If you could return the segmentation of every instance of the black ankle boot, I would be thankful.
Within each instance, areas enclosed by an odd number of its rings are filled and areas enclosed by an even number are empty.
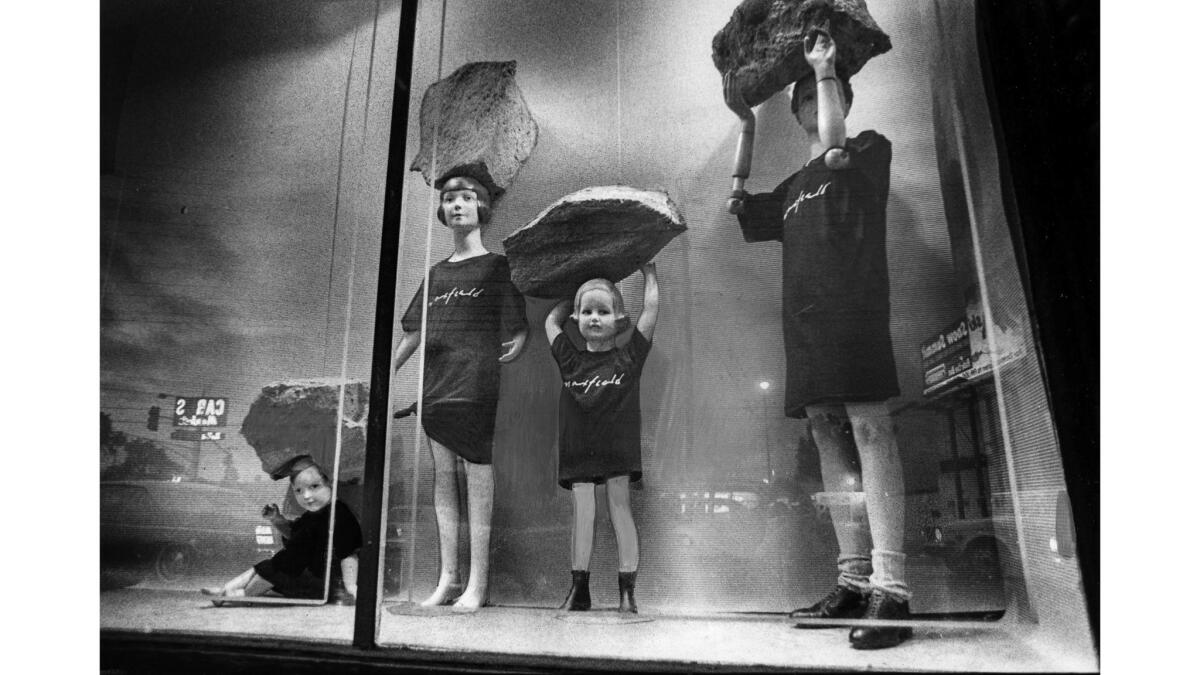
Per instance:
[[[619,613],[631,613],[636,614],[638,611],[634,595],[637,571],[630,572],[619,572],[618,579],[620,599],[620,603],[618,609]]]
[[[863,626],[852,629],[849,637],[851,646],[856,649],[876,649],[892,647],[900,644],[912,636],[912,628],[905,626]],[[908,602],[886,594],[877,589],[872,591],[868,608],[862,619],[906,620],[910,618]]]
[[[591,608],[591,603],[589,585],[589,579],[590,575],[589,571],[572,570],[571,574],[572,578],[572,585],[567,597],[559,609],[564,609],[570,611],[585,611]]]

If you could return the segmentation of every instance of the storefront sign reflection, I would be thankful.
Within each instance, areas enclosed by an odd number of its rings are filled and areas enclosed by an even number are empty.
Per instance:
[[[175,401],[174,414],[174,427],[225,427],[226,409],[226,399],[222,397],[177,397]]]

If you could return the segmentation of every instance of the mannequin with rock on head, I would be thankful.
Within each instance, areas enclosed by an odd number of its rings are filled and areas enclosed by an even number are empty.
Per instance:
[[[524,299],[512,284],[506,257],[489,252],[482,243],[481,229],[492,217],[492,196],[480,182],[468,176],[451,176],[441,184],[437,218],[453,233],[454,249],[451,255],[431,268],[427,277],[428,289],[418,288],[402,321],[403,335],[395,352],[395,370],[399,370],[425,341],[423,387],[421,394],[421,423],[431,445],[434,469],[434,504],[439,536],[440,571],[435,591],[420,604],[427,607],[453,604],[457,608],[475,609],[487,603],[491,525],[494,489],[492,446],[500,378],[500,364],[514,361],[525,347],[527,332]],[[458,473],[466,473],[470,561],[469,577],[464,588],[458,569],[458,529],[460,505]]]
[[[903,544],[905,501],[902,468],[887,399],[899,394],[889,328],[890,303],[886,248],[891,143],[873,130],[848,139],[845,124],[851,90],[836,74],[837,47],[829,33],[815,28],[805,37],[805,56],[813,75],[793,84],[792,109],[811,146],[810,160],[772,192],[746,196],[737,215],[746,242],[779,241],[783,244],[783,310],[787,373],[785,411],[789,417],[807,418],[818,450],[825,489],[835,494],[830,506],[840,550],[837,582],[833,591],[813,605],[795,610],[790,616],[801,619],[906,619],[909,615]],[[895,646],[911,636],[911,628],[891,625],[854,627],[849,636],[852,648],[871,649]],[[734,78],[725,78],[725,102],[741,118],[753,117]]]

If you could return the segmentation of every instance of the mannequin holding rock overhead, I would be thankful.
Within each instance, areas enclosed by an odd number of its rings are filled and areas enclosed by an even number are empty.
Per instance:
[[[496,199],[510,184],[535,143],[537,130],[516,84],[514,62],[468,63],[427,90],[421,108],[422,147],[414,166],[439,191],[436,219],[453,233],[453,253],[432,267],[401,320],[403,332],[393,364],[399,370],[423,344],[423,388],[417,409],[433,455],[435,516],[438,528],[440,571],[434,592],[420,604],[425,608],[452,604],[458,609],[475,610],[487,603],[494,482],[492,455],[501,365],[517,358],[526,344],[527,330],[524,299],[512,283],[507,258],[484,248],[480,232],[491,221]],[[457,477],[465,472],[471,566],[466,585],[462,584],[458,563],[460,501]]]
[[[789,72],[794,80],[790,107],[811,145],[810,160],[769,194],[735,194],[737,216],[746,242],[780,241],[783,247],[783,314],[786,361],[785,415],[809,420],[820,458],[822,476],[840,550],[835,590],[811,606],[792,612],[797,619],[906,619],[909,615],[903,539],[905,506],[903,478],[893,426],[886,400],[899,394],[889,327],[890,304],[886,244],[891,142],[874,130],[847,137],[845,121],[853,96],[848,79],[870,56],[890,49],[890,42],[874,24],[862,2],[782,1],[749,3],[794,11],[763,15],[800,21],[803,63]],[[726,103],[741,119],[754,118],[749,104],[764,99],[761,73],[771,69],[744,65],[723,70]],[[911,628],[889,625],[855,627],[849,635],[851,646],[860,649],[891,647],[911,637]],[[795,36],[794,25],[785,30],[776,24],[777,32]]]
[[[686,227],[676,205],[665,192],[618,185],[586,187],[555,201],[528,224],[505,238],[505,248],[512,262],[514,284],[526,295],[560,300],[545,319],[545,330],[562,382],[558,407],[558,484],[571,492],[573,512],[571,551],[571,587],[560,609],[577,612],[591,609],[590,570],[597,510],[595,486],[603,484],[618,549],[618,614],[627,619],[638,612],[634,593],[639,562],[639,542],[630,499],[630,485],[642,478],[641,448],[640,377],[650,350],[658,314],[659,291],[654,256]],[[643,309],[635,321],[626,316],[623,297],[616,284],[640,269],[643,280]]]

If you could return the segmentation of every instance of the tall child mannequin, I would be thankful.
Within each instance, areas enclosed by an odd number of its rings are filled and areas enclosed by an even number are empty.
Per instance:
[[[850,88],[835,74],[836,47],[829,33],[816,29],[805,38],[805,56],[815,75],[794,84],[792,108],[811,145],[810,162],[770,193],[749,196],[739,219],[746,242],[777,240],[783,243],[783,305],[787,376],[785,406],[788,417],[809,417],[827,492],[862,492],[865,511],[853,502],[831,507],[840,550],[836,589],[815,604],[792,612],[794,618],[906,619],[909,615],[903,544],[905,504],[903,475],[892,422],[885,400],[899,394],[889,330],[890,304],[886,249],[886,204],[889,190],[891,143],[873,130],[848,139],[844,122],[851,98]],[[853,628],[849,637],[852,648],[871,649],[895,646],[911,636],[911,628],[899,626]],[[740,117],[749,113],[736,82],[726,80],[725,101]],[[861,464],[861,477],[854,467],[854,450]]]
[[[430,270],[426,326],[422,426],[430,440],[434,463],[434,504],[439,536],[440,572],[435,591],[420,604],[426,607],[451,604],[464,609],[477,609],[487,602],[491,524],[494,487],[492,463],[493,434],[500,381],[500,364],[514,360],[525,346],[527,331],[523,298],[512,284],[506,257],[488,252],[481,242],[481,228],[491,220],[491,196],[480,182],[466,176],[449,178],[442,184],[438,217],[454,234],[454,252]],[[424,288],[418,289],[402,321],[403,335],[396,352],[395,364],[397,371],[420,346]],[[463,589],[458,570],[459,468],[465,469],[471,558],[468,582]]]

